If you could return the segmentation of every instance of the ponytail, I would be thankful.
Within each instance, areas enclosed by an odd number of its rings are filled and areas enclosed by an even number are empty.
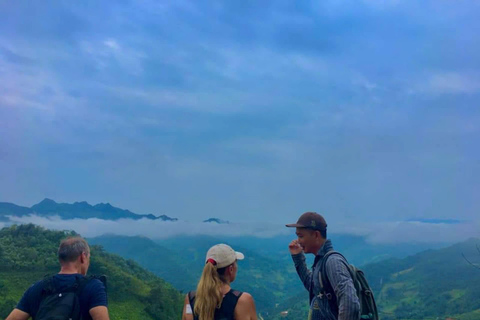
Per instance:
[[[226,268],[217,269],[217,268],[213,263],[207,262],[204,268],[199,282],[198,283],[196,293],[194,308],[194,314],[198,316],[199,320],[213,320],[216,308],[219,308],[222,302],[223,298],[221,291],[221,287],[224,282],[223,275],[226,269]]]

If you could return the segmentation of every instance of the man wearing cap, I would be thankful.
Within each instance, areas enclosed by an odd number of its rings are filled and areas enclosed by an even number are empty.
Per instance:
[[[309,319],[342,320],[356,320],[360,318],[360,306],[352,278],[348,269],[346,260],[340,255],[336,254],[329,255],[328,259],[322,264],[322,260],[326,253],[334,250],[331,241],[327,239],[327,224],[324,218],[320,215],[314,212],[307,212],[302,214],[296,223],[285,225],[288,227],[295,227],[297,238],[289,243],[289,250],[291,254],[298,274],[305,287],[309,292],[310,296],[310,304]],[[322,280],[321,265],[324,265],[326,275],[334,293],[333,295],[328,293],[324,290],[325,285]],[[305,260],[305,253],[310,253],[315,255],[315,260],[311,271],[307,268]]]

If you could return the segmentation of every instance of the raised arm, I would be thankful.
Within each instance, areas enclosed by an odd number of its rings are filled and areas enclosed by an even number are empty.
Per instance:
[[[304,286],[308,290],[310,290],[312,273],[307,267],[304,253],[297,240],[293,240],[289,245],[289,249],[297,272]]]

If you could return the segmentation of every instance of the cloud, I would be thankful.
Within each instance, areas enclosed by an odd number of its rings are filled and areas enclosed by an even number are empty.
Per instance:
[[[480,92],[480,79],[470,76],[463,74],[452,72],[448,72],[444,73],[438,73],[431,76],[427,84],[427,88],[434,93],[459,94],[467,94],[476,93]]]
[[[34,216],[10,217],[11,222],[17,224],[31,223],[55,230],[73,230],[85,237],[94,237],[109,234],[132,236],[145,236],[152,239],[162,239],[182,235],[247,236],[267,238],[291,233],[291,229],[286,228],[284,223],[274,222],[263,222],[253,221],[231,222],[227,224],[205,223],[197,221],[181,221],[169,222],[157,220],[142,219],[138,220],[122,219],[116,221],[97,219],[81,219],[63,220],[58,217],[42,217]],[[443,223],[427,223],[411,221],[367,223],[350,221],[348,224],[335,222],[329,226],[332,234],[350,234],[364,236],[369,243],[376,244],[425,243],[451,243],[463,241],[472,237],[480,237],[480,221],[451,224]]]
[[[273,223],[259,224],[256,222],[247,222],[224,224],[196,222],[182,221],[169,222],[157,220],[143,219],[138,220],[120,219],[115,221],[98,219],[81,219],[63,220],[57,217],[46,218],[33,215],[22,217],[10,217],[11,222],[15,224],[33,223],[44,227],[48,229],[59,230],[73,230],[85,237],[94,237],[106,234],[113,234],[131,236],[145,236],[154,239],[159,239],[171,237],[184,234],[193,235],[205,235],[234,236],[247,235],[264,237],[268,237],[287,232],[286,228],[282,225]]]
[[[340,220],[360,216],[369,221],[440,217],[470,220],[478,213],[479,167],[478,75],[480,47],[477,40],[479,6],[467,3],[364,0],[366,1],[229,2],[185,1],[159,5],[154,1],[130,2],[94,6],[65,3],[59,6],[34,5],[34,10],[18,1],[0,9],[0,192],[5,201],[32,203],[46,197],[71,201],[111,202],[143,212],[163,212],[186,219],[208,213],[230,220],[239,214],[260,219],[287,218],[304,208],[322,210]]]
[[[396,222],[388,222],[364,224],[361,223],[355,226],[347,225],[339,226],[339,230],[348,233],[365,236],[368,242],[376,244],[415,243],[451,243],[460,242],[473,237],[480,238],[480,221],[471,221],[453,224],[447,223],[428,223],[413,221],[398,221]]]

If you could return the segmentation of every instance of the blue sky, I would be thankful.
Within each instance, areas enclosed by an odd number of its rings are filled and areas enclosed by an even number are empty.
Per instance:
[[[105,202],[140,213],[166,214],[174,217],[199,220],[214,216],[230,220],[290,222],[307,209],[321,212],[334,224],[422,219],[453,219],[478,222],[480,203],[480,41],[480,4],[472,1],[384,1],[377,0],[327,1],[182,1],[52,2],[5,1],[0,3],[0,200],[29,206],[47,197],[63,202],[86,201],[92,203]]]

